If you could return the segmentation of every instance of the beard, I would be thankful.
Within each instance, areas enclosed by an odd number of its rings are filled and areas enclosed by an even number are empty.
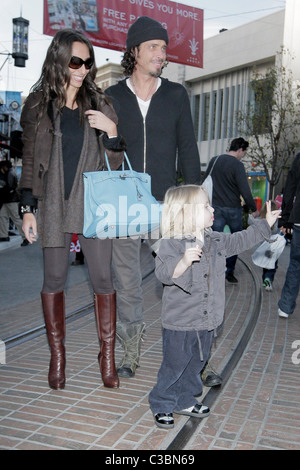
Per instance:
[[[160,77],[163,71],[163,69],[167,64],[166,62],[162,62],[161,65],[160,69],[155,72],[150,72],[150,76],[156,78]]]
[[[150,75],[151,77],[156,78],[160,77],[160,76],[162,73],[162,69],[159,70],[161,71],[155,72],[157,73],[151,72]]]
[[[164,66],[164,63],[162,63],[161,68],[155,72],[150,72],[150,76],[153,77],[157,78],[161,76]]]

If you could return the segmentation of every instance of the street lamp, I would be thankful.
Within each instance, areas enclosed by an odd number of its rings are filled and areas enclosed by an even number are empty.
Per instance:
[[[28,33],[29,21],[21,17],[13,18],[13,51],[12,56],[15,60],[15,66],[20,67],[25,67],[25,62],[28,58]]]
[[[15,60],[15,66],[20,67],[25,67],[25,62],[28,58],[28,31],[29,21],[21,17],[13,18],[13,53],[7,52],[0,52],[0,55],[5,55],[7,56],[4,62],[0,68],[0,72],[11,55]]]

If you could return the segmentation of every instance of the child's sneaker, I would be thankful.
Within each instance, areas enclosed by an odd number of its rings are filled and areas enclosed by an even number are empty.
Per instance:
[[[189,408],[178,411],[174,411],[174,413],[189,416],[200,418],[204,418],[210,415],[210,409],[206,406],[201,403],[198,403],[193,406]]]
[[[154,416],[155,422],[155,423],[158,427],[168,429],[174,428],[174,423],[173,414],[171,413],[158,413]]]
[[[266,278],[264,281],[263,286],[264,287],[266,291],[271,291],[273,290],[272,283],[270,280],[271,279]]]

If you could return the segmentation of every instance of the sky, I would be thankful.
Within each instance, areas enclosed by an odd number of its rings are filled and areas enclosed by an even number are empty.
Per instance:
[[[21,91],[23,96],[27,96],[31,87],[39,78],[43,62],[52,37],[43,35],[43,0],[0,0],[1,23],[0,32],[0,90]],[[177,0],[178,3],[204,9],[204,39],[218,34],[221,28],[232,29],[268,15],[285,8],[285,0],[240,0]],[[14,61],[11,57],[5,62],[8,56],[4,54],[12,51],[12,19],[21,16],[29,21],[29,58],[26,62],[26,68],[14,67]],[[120,63],[123,53],[111,50],[95,47],[96,63],[98,67],[108,62]]]

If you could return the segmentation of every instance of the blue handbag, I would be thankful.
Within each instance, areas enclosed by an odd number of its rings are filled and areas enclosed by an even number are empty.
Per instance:
[[[160,223],[161,209],[162,207],[152,195],[151,190],[151,178],[149,174],[136,172],[132,169],[130,162],[126,153],[124,154],[129,170],[124,170],[124,162],[121,170],[111,171],[106,153],[105,155],[107,167],[107,171],[103,171],[87,172],[83,173],[84,183],[84,220],[83,235],[88,238],[112,238],[132,236],[142,236],[158,228]]]

